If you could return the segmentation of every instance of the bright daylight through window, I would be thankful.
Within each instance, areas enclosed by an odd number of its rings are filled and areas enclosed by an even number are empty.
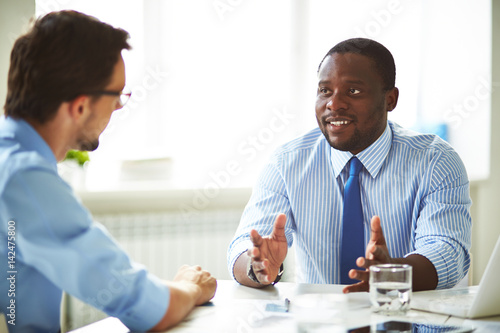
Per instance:
[[[206,0],[137,1],[133,0],[37,0],[38,16],[54,9],[76,9],[128,30],[134,50],[123,53],[127,68],[127,86],[132,90],[132,97],[124,109],[115,113],[88,165],[86,186],[87,190],[120,189],[146,185],[161,188],[201,188],[210,181],[220,187],[250,187],[275,147],[317,126],[314,114],[317,66],[326,52],[339,41],[353,37],[369,37],[386,45],[395,57],[397,72],[396,84],[400,90],[399,104],[389,117],[404,126],[439,132],[457,149],[465,163],[471,180],[488,177],[489,145],[489,117],[491,87],[490,80],[490,2],[486,0],[467,2],[414,0],[384,0],[357,2],[322,0],[254,0],[250,1]]]

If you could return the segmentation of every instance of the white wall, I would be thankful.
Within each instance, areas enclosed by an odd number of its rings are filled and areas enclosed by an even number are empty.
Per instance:
[[[472,249],[473,257],[473,284],[478,284],[486,266],[496,241],[500,234],[500,131],[498,130],[500,127],[500,56],[500,1],[496,0],[492,0],[492,83],[491,120],[489,124],[485,124],[485,126],[490,126],[491,139],[490,154],[490,176],[488,180],[478,184],[472,191],[474,203],[473,218],[473,245]]]
[[[7,77],[9,65],[10,53],[13,43],[22,31],[24,27],[28,24],[30,19],[35,14],[35,0],[0,0],[0,110],[1,108],[0,114],[3,114],[7,88]]]

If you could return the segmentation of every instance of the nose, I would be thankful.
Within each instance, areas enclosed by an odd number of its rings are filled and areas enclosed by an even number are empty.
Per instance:
[[[115,103],[115,107],[114,111],[122,109],[124,105],[119,98],[118,98]]]
[[[333,111],[344,110],[348,108],[348,105],[344,97],[338,92],[334,92],[331,96],[326,105],[326,108],[331,111]]]

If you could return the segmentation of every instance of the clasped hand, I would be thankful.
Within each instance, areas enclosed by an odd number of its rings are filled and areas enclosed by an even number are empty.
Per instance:
[[[197,288],[195,303],[195,305],[201,305],[207,302],[213,298],[215,294],[217,286],[217,282],[215,278],[208,272],[204,270],[198,265],[194,266],[183,265],[179,269],[173,281],[181,283],[187,283]]]

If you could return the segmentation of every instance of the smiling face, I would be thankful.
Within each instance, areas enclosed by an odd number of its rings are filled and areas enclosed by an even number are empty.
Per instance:
[[[352,53],[335,53],[325,58],[318,73],[318,86],[316,102],[316,117],[320,128],[330,145],[337,150],[348,151],[356,155],[377,140],[384,131],[387,123],[387,112],[393,110],[397,104],[398,94],[398,88],[385,90],[382,78],[378,72],[375,63],[369,58],[363,55]]]

